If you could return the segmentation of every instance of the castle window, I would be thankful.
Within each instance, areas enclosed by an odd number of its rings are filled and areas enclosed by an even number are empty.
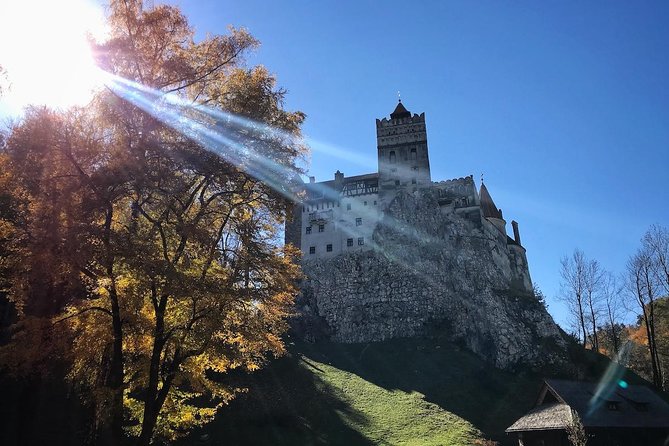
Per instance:
[[[637,411],[647,412],[648,410],[649,403],[645,402],[634,402],[633,405]]]
[[[376,206],[377,204],[377,200],[374,200],[373,204]]]
[[[351,210],[351,205],[349,202],[347,205],[347,210]]]
[[[417,152],[415,148],[412,148],[410,152],[410,159],[412,160],[416,160],[417,156]]]
[[[362,218],[356,218],[356,226],[361,226],[362,224]]]
[[[311,226],[307,226],[306,229],[306,234],[311,234],[312,230],[312,227]]]
[[[333,245],[331,244],[327,244],[326,247],[326,251],[328,252],[332,252],[333,248],[332,247]]]
[[[364,206],[367,206],[368,202],[367,204],[367,201],[364,201]]]
[[[400,184],[400,180],[395,180],[395,186],[399,186]]]
[[[390,163],[395,163],[396,161],[396,155],[395,151],[391,151],[389,155],[389,159]]]
[[[324,232],[324,224],[319,224],[318,228],[318,232]]]
[[[362,246],[363,244],[364,246],[364,237],[359,237],[357,240],[358,245]]]
[[[348,238],[347,241],[347,245],[348,247],[352,247],[353,245],[353,238]]]
[[[415,185],[416,183],[416,179],[414,178],[412,178],[411,183]]]
[[[316,247],[315,246],[311,246],[309,249],[309,254],[315,254],[316,250]]]

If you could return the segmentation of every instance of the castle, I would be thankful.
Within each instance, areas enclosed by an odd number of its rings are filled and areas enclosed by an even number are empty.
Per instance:
[[[333,180],[318,182],[311,176],[309,183],[300,185],[302,201],[296,204],[286,223],[286,241],[301,249],[303,277],[297,305],[300,329],[310,338],[326,338],[341,342],[364,342],[419,335],[437,330],[501,367],[507,367],[519,362],[540,363],[541,345],[551,338],[551,345],[562,345],[560,330],[534,295],[525,250],[521,244],[518,223],[512,221],[513,239],[507,235],[505,219],[484,184],[477,190],[472,176],[435,182],[431,178],[425,114],[411,114],[400,101],[389,118],[376,119],[378,172],[348,177],[336,170]]]
[[[512,220],[513,238],[507,236],[506,225],[501,209],[497,208],[486,186],[482,183],[478,194],[472,176],[440,182],[432,182],[430,168],[425,113],[411,115],[400,100],[390,118],[376,119],[378,172],[347,177],[337,169],[332,180],[316,183],[314,177],[310,177],[310,183],[304,186],[304,200],[295,211],[296,220],[287,233],[287,241],[301,248],[304,261],[333,257],[341,254],[378,248],[373,238],[374,230],[384,215],[384,211],[399,193],[414,193],[420,189],[430,188],[438,193],[440,213],[454,213],[474,222],[494,238],[498,238],[511,265],[515,281],[529,291],[532,287],[525,252],[521,244],[518,223]]]

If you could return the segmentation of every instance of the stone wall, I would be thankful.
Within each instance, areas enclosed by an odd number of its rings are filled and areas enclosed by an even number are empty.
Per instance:
[[[431,334],[446,335],[501,368],[509,368],[518,363],[539,365],[545,362],[553,362],[565,344],[555,323],[527,286],[517,280],[519,246],[510,251],[505,240],[486,229],[485,220],[452,212],[443,212],[439,204],[439,192],[433,188],[408,194],[399,194],[385,211],[383,218],[374,231],[375,250],[303,262],[305,276],[298,305],[302,315],[301,323],[311,337],[325,336],[340,342],[364,342]],[[545,346],[552,346],[550,354]]]

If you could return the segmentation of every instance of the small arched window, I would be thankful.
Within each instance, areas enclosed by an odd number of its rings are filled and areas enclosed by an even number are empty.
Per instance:
[[[396,161],[396,156],[395,151],[391,151],[389,155],[389,160],[391,164],[394,164]]]
[[[410,160],[416,160],[417,158],[417,152],[415,148],[412,148],[410,152]]]

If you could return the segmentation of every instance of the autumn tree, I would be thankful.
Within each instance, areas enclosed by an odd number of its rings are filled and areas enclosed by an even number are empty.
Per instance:
[[[646,233],[642,239],[642,245],[634,256],[630,258],[627,264],[627,288],[630,296],[640,312],[640,318],[646,337],[646,344],[648,349],[653,382],[658,388],[662,388],[664,379],[660,356],[657,331],[656,302],[665,293],[669,293],[669,232],[664,228],[657,226],[652,226]]]
[[[2,167],[12,173],[23,217],[11,223],[13,247],[21,250],[25,263],[6,274],[10,296],[23,315],[3,356],[17,367],[52,351],[68,364],[70,380],[95,410],[97,441],[120,444],[127,433],[140,445],[148,445],[156,438],[173,439],[212,419],[218,409],[240,390],[225,382],[225,373],[233,369],[255,370],[263,365],[268,354],[280,355],[284,349],[281,336],[286,329],[298,272],[290,248],[277,245],[277,235],[288,204],[283,195],[248,168],[254,157],[235,164],[227,157],[225,144],[212,153],[205,138],[183,134],[111,87],[97,96],[90,107],[60,113],[34,108],[9,134]],[[244,151],[285,169],[289,177],[304,147],[284,135],[297,135],[305,115],[282,110],[283,90],[276,88],[274,79],[263,67],[244,68],[242,56],[258,44],[245,30],[231,29],[229,34],[196,41],[186,19],[177,8],[163,5],[147,9],[137,0],[113,0],[109,9],[110,39],[95,46],[100,66],[109,74],[147,89],[263,123],[282,132],[258,132],[229,127],[213,118],[204,124],[219,132],[227,132],[222,140],[244,141]],[[37,338],[49,344],[26,352],[20,347]]]
[[[643,317],[640,315],[636,323],[626,327],[628,359],[626,365],[641,376],[652,382],[654,377],[653,372],[653,366],[649,352],[647,331]],[[669,388],[669,298],[663,298],[655,301],[654,306],[655,325],[658,365],[661,371],[663,381],[662,388],[665,389]]]

